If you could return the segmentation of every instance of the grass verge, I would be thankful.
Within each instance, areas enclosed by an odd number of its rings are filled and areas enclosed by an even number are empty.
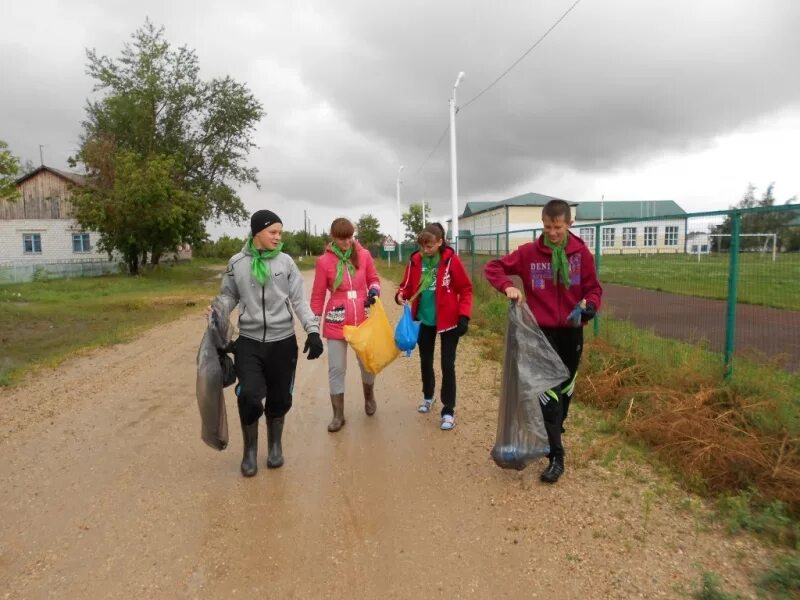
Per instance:
[[[702,494],[716,502],[715,519],[725,524],[731,533],[746,529],[783,548],[781,557],[756,585],[768,597],[795,598],[800,584],[800,376],[739,359],[732,382],[723,385],[721,357],[704,347],[661,338],[625,321],[604,320],[599,337],[587,329],[584,355],[579,376],[577,400],[599,415],[591,429],[600,436],[611,436],[624,444],[601,444],[599,460],[615,460],[620,453],[653,463],[659,471],[667,468],[672,478],[685,488]],[[480,277],[473,277],[474,304],[469,335],[482,337],[480,344],[484,358],[502,362],[508,302]],[[706,573],[695,598],[737,598],[723,591],[714,573]],[[398,283],[403,273],[398,267],[390,271],[383,265],[378,265],[384,277]]]
[[[39,367],[53,367],[78,350],[111,345],[131,339],[143,330],[174,319],[188,312],[200,310],[219,290],[219,275],[225,263],[207,260],[196,260],[172,266],[160,266],[144,271],[140,276],[114,275],[90,278],[56,279],[0,286],[0,340],[3,350],[0,360],[0,387],[18,383],[25,374]]]

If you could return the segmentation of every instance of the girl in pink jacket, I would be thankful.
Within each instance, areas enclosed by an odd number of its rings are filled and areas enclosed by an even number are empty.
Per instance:
[[[359,326],[367,317],[367,310],[380,293],[380,281],[371,254],[353,238],[355,227],[347,218],[337,218],[332,223],[330,233],[333,241],[328,245],[324,254],[317,259],[314,282],[310,302],[311,311],[322,319],[323,324],[322,335],[328,341],[329,385],[333,416],[327,430],[331,432],[339,431],[345,423],[344,412],[344,398],[347,352],[347,343],[344,339],[343,330],[344,325]],[[374,389],[375,376],[367,371],[359,360],[365,404],[365,413],[370,416],[376,412]]]

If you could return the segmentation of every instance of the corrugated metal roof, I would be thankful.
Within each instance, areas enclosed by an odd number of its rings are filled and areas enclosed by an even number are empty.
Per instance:
[[[67,172],[43,165],[33,171],[30,172],[16,180],[16,185],[20,185],[22,183],[44,171],[50,172],[62,178],[67,180],[71,183],[78,185],[85,185],[86,181],[85,176],[79,174]]]
[[[537,193],[527,193],[495,202],[468,202],[461,217],[468,217],[483,212],[507,206],[525,206],[542,207],[551,200],[559,198]],[[567,201],[572,207],[576,204],[573,202]]]
[[[465,207],[466,208],[461,216],[467,217],[486,210],[492,207],[497,203],[494,202],[468,202]]]
[[[631,200],[627,201],[579,202],[575,212],[575,219],[581,221],[598,221],[601,217],[601,206],[604,220],[622,219],[679,215],[686,215],[685,211],[673,200]]]

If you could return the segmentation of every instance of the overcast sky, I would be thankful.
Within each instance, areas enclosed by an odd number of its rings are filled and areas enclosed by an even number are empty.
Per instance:
[[[401,206],[426,199],[436,219],[450,218],[450,134],[432,151],[449,124],[448,103],[458,71],[467,73],[457,90],[458,186],[460,211],[467,201],[495,201],[531,191],[576,201],[673,199],[687,211],[723,209],[737,203],[751,181],[760,193],[773,181],[779,203],[800,193],[800,0],[582,0],[536,48],[493,87],[470,102],[516,61],[574,4],[574,0],[458,2],[449,0],[391,2],[342,0],[237,2],[0,0],[0,135],[17,155],[38,164],[41,143],[45,164],[63,169],[76,149],[92,81],[85,73],[87,47],[114,58],[147,17],[163,27],[170,44],[195,49],[204,79],[227,74],[250,87],[268,113],[259,126],[250,163],[259,169],[260,191],[252,186],[239,190],[248,211],[269,207],[280,215],[287,229],[302,230],[304,209],[319,233],[337,216],[376,215],[385,233],[397,233],[396,181],[402,164]],[[242,236],[245,228],[224,224],[209,226],[213,238],[222,233]]]

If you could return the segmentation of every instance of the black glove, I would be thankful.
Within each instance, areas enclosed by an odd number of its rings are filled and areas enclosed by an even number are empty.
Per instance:
[[[581,321],[585,323],[589,321],[595,317],[597,310],[595,304],[591,302],[587,302],[586,307],[582,309],[581,314]]]
[[[366,299],[363,307],[368,308],[376,303],[376,299],[379,295],[379,290],[376,288],[369,288],[367,299]]]
[[[461,337],[468,332],[469,317],[461,315],[463,316],[459,316],[458,324],[456,328],[456,332],[460,338]]]
[[[322,355],[323,351],[323,344],[319,333],[309,333],[303,349],[303,354],[308,353],[307,359],[312,360],[316,359]]]

